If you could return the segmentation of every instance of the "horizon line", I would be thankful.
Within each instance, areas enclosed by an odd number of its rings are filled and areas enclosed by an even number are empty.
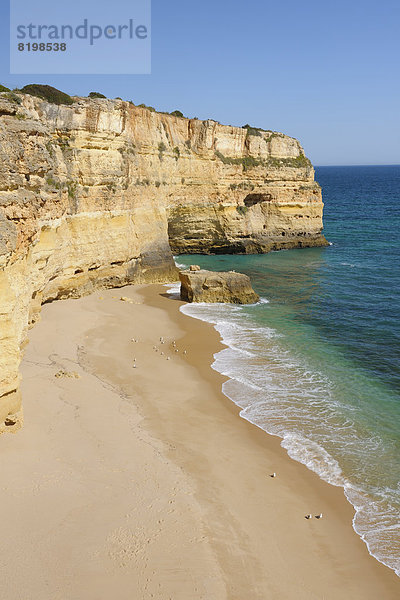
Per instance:
[[[399,166],[400,168],[400,163],[370,163],[366,164],[360,163],[358,164],[324,164],[326,165],[320,164],[313,164],[314,168],[327,167],[369,167],[388,166],[392,167]]]

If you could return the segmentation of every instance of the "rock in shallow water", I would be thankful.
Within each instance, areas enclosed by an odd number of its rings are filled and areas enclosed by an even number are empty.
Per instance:
[[[180,271],[179,276],[181,283],[181,299],[190,302],[219,302],[241,304],[250,304],[258,301],[259,297],[253,290],[249,277],[244,274],[233,272],[214,272],[205,270],[191,271]]]

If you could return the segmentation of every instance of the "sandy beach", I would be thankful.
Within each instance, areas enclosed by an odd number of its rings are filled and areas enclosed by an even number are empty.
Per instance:
[[[220,392],[224,378],[210,368],[214,354],[222,347],[214,327],[179,313],[180,301],[168,297],[165,286],[150,285],[98,292],[82,299],[56,302],[43,306],[42,319],[31,332],[22,367],[25,425],[16,435],[3,435],[0,440],[1,504],[4,516],[1,549],[0,597],[9,600],[134,600],[154,598],[160,600],[262,600],[357,600],[400,598],[400,578],[369,555],[366,546],[352,529],[353,508],[345,499],[342,489],[328,485],[302,465],[291,460],[276,439],[240,418],[238,408]]]

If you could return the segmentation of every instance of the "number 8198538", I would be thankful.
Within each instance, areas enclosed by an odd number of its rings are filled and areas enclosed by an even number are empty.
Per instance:
[[[62,52],[66,51],[67,47],[66,43],[22,43],[22,42],[18,44],[18,50],[22,52],[22,51],[45,52],[52,52],[50,51],[56,52],[60,51]]]

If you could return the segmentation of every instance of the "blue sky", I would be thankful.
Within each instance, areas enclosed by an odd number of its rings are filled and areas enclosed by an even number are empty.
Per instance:
[[[9,75],[9,25],[8,2],[0,1],[0,83],[12,87],[21,87],[28,83],[47,83],[71,94],[86,95],[95,89],[110,97],[120,96],[137,104],[144,102],[166,111],[178,109],[188,116],[215,119],[223,123],[241,126],[246,123],[283,132],[298,138],[314,164],[400,164],[400,2],[396,0],[353,0],[330,2],[316,0],[246,1],[228,0],[192,2],[188,0],[152,0],[152,75]],[[118,0],[112,2],[117,12]]]

